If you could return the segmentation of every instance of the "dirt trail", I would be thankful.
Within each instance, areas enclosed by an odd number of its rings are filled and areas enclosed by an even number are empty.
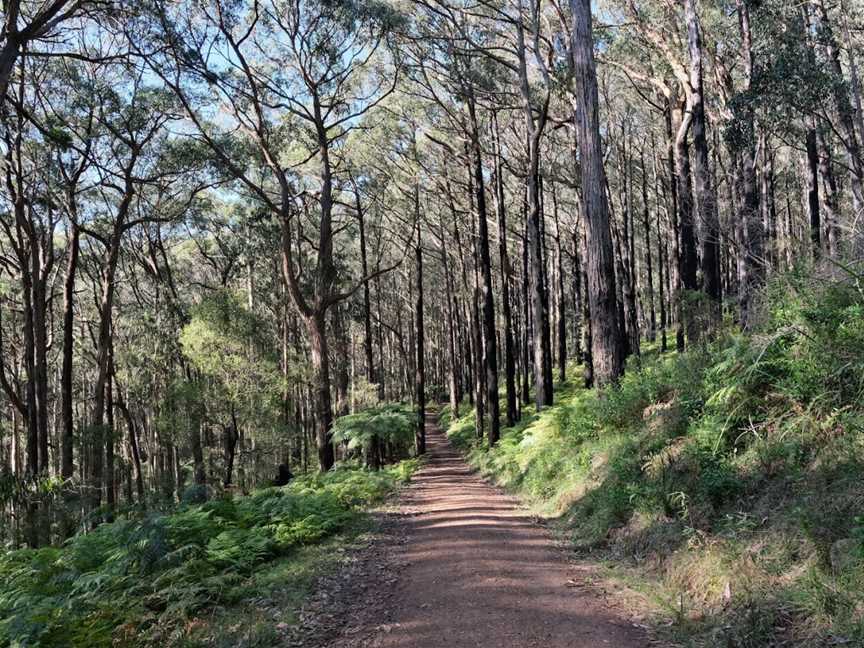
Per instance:
[[[328,646],[365,646],[381,648],[583,648],[602,646],[633,648],[649,645],[636,628],[604,603],[595,590],[580,585],[562,553],[545,529],[533,523],[530,516],[511,499],[473,473],[435,425],[427,423],[428,460],[399,498],[402,539],[386,566],[397,570],[396,582],[388,584],[385,605],[375,613],[375,626],[354,627],[339,639],[328,641]]]

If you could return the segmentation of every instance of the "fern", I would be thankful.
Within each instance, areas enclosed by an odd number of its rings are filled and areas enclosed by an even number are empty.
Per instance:
[[[416,415],[412,409],[402,404],[389,403],[379,407],[367,409],[357,413],[344,416],[336,420],[333,427],[333,440],[337,443],[345,443],[349,450],[361,451],[364,455],[372,449],[375,443],[388,445],[399,450],[401,454],[406,455],[413,444],[416,421]]]
[[[324,475],[301,476],[287,487],[262,489],[246,497],[182,506],[171,513],[154,513],[138,518],[122,519],[70,539],[65,546],[19,550],[0,555],[0,646],[30,645],[74,647],[111,646],[113,642],[128,643],[133,636],[137,644],[164,645],[166,635],[182,634],[185,622],[210,604],[240,600],[246,578],[275,558],[288,555],[297,547],[318,543],[345,528],[357,515],[358,510],[383,499],[416,466],[414,462],[377,473],[343,466]]]

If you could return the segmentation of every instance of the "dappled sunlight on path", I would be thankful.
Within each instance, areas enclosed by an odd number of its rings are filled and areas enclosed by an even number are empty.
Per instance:
[[[390,648],[491,648],[508,647],[585,648],[597,646],[635,647],[648,645],[633,626],[604,605],[604,601],[588,589],[570,587],[567,562],[547,532],[511,499],[473,473],[435,425],[427,424],[428,461],[404,492],[400,501],[405,518],[407,540],[398,563],[401,569],[386,623],[379,626],[368,645]]]

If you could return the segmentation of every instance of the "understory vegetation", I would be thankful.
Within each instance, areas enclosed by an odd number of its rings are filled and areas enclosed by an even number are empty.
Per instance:
[[[492,449],[475,438],[473,413],[453,421],[444,413],[450,439],[465,451],[473,465],[551,518],[579,555],[608,560],[610,573],[654,603],[658,631],[669,641],[691,646],[860,645],[864,642],[864,382],[864,291],[860,274],[852,269],[815,275],[803,271],[776,278],[767,290],[760,327],[746,334],[730,331],[680,354],[661,354],[651,343],[615,388],[598,391],[578,388],[579,376],[557,385],[556,405],[537,414],[530,408],[516,427],[504,429],[500,443]]]
[[[71,537],[63,546],[11,551],[0,556],[0,646],[170,646],[269,646],[291,626],[293,612],[308,591],[315,575],[337,563],[338,551],[368,528],[369,521],[363,510],[378,503],[410,477],[418,462],[411,459],[374,472],[346,464],[328,472],[300,476],[286,486],[263,488],[247,496],[218,498],[202,503],[186,503],[169,512],[156,512],[100,525],[92,532]],[[193,487],[187,499],[198,499]]]
[[[351,456],[358,454],[366,460],[367,465],[377,466],[389,458],[400,458],[410,456],[414,449],[414,441],[417,414],[411,406],[401,403],[385,403],[385,404],[369,408],[341,417],[335,422],[333,432],[333,442],[339,444],[345,444],[346,452]]]

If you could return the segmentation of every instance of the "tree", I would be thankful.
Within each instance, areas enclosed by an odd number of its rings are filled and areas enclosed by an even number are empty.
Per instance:
[[[185,382],[177,386],[183,389],[202,390],[200,396],[192,394],[192,399],[199,398],[203,401],[207,419],[222,430],[224,449],[223,486],[232,485],[235,458],[244,428],[253,421],[256,427],[276,429],[282,389],[280,372],[274,354],[263,351],[263,341],[260,336],[263,324],[254,314],[246,310],[238,298],[227,291],[218,291],[211,294],[192,309],[190,322],[181,330],[180,339],[184,354],[204,379],[195,383]]]
[[[217,0],[201,8],[186,7],[171,15],[157,9],[150,37],[168,41],[153,69],[178,97],[197,130],[197,137],[208,146],[230,175],[283,224],[282,271],[290,295],[306,326],[314,371],[316,439],[321,470],[329,470],[335,462],[330,430],[332,422],[329,350],[326,323],[328,310],[372,278],[368,275],[343,292],[339,287],[334,257],[334,167],[333,150],[355,126],[355,122],[392,92],[397,76],[376,78],[374,59],[397,17],[384,6],[375,2],[320,3],[295,0],[232,4]],[[222,118],[231,124],[222,131],[206,121],[189,92],[188,84],[209,89],[213,101],[225,100]],[[294,246],[305,238],[303,218],[313,206],[316,212],[312,226],[316,234],[314,266],[305,277]],[[237,156],[237,142],[224,134],[237,128],[248,135],[245,144],[255,147],[257,168],[248,166],[251,160]],[[318,163],[316,198],[298,185],[313,178],[300,175],[314,158]],[[374,87],[371,94],[365,92],[363,78]],[[300,136],[294,141],[284,136],[293,131]]]
[[[594,380],[599,385],[615,382],[624,371],[623,340],[616,312],[616,293],[612,243],[605,189],[606,185],[598,113],[598,95],[591,21],[591,8],[589,0],[571,0],[573,23],[571,42],[573,65],[575,108],[575,119],[577,127],[582,189],[582,221],[585,225],[587,282],[591,327]]]
[[[209,0],[193,3],[5,2],[0,40],[0,180],[0,538],[12,544],[46,544],[135,508],[161,508],[228,487],[249,490],[281,474],[326,469],[361,452],[371,467],[423,450],[426,411],[447,400],[452,417],[472,411],[476,438],[493,445],[517,423],[524,407],[549,407],[558,383],[572,378],[571,363],[582,363],[584,384],[609,389],[658,332],[664,354],[671,326],[679,348],[711,335],[723,321],[758,327],[769,281],[812,264],[823,275],[854,268],[860,253],[861,39],[854,2],[608,0],[593,18],[584,0],[415,1],[399,6],[373,0]],[[409,437],[346,431],[331,436],[332,419],[364,421],[393,411],[413,419]]]

